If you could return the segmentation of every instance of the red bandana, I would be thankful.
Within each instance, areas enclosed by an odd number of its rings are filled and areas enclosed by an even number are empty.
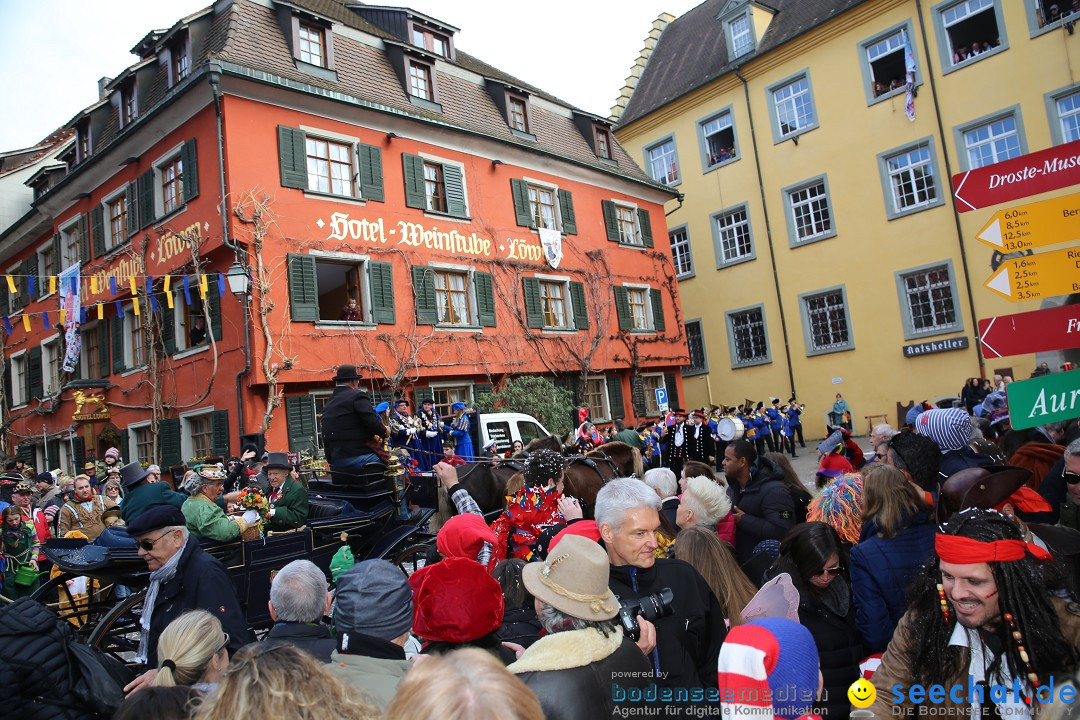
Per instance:
[[[1034,544],[1018,540],[1001,540],[990,542],[984,542],[969,538],[952,535],[936,534],[935,539],[935,551],[942,561],[954,564],[971,564],[983,562],[994,562],[1013,561],[1021,559],[1029,552],[1036,558],[1042,560],[1050,560],[1051,556],[1046,550]]]

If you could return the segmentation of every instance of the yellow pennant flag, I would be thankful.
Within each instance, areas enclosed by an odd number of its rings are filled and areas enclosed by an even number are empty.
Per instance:
[[[129,276],[129,282],[130,288],[132,295],[137,295],[137,288],[135,276]]]
[[[97,275],[90,275],[90,288],[92,294],[98,294],[98,288]]]
[[[54,295],[56,291],[57,281],[57,276],[49,276],[49,293]]]
[[[133,297],[133,311],[135,316],[140,316],[140,302],[137,295]]]
[[[208,288],[208,276],[205,274],[200,274],[200,297],[205,300],[207,296]]]
[[[9,292],[12,294],[17,294],[17,290],[12,276],[9,274],[5,276],[7,281]]]
[[[165,275],[164,280],[163,289],[165,293],[169,293],[171,285],[171,275]]]
[[[104,320],[104,308],[103,304],[99,302],[97,305],[97,320]]]
[[[27,332],[31,332],[31,324],[29,315],[25,314],[22,317],[24,330]]]
[[[166,304],[169,309],[174,309],[174,295],[170,292],[166,291],[165,296]],[[168,276],[166,276],[166,280],[168,280]]]
[[[59,311],[59,323],[61,326],[65,325],[66,317],[66,309],[62,308]]]

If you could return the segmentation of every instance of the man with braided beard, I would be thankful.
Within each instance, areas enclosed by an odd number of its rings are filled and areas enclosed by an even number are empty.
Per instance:
[[[935,551],[923,575],[913,583],[911,604],[898,626],[872,680],[878,695],[871,709],[876,717],[889,718],[916,713],[916,705],[908,692],[913,685],[944,687],[944,697],[935,706],[936,714],[952,716],[1029,716],[1038,710],[1037,688],[1054,682],[1058,686],[1080,668],[1080,610],[1051,594],[1061,586],[1061,577],[1044,548],[1024,541],[1022,530],[1011,518],[995,510],[969,508],[957,513],[940,527],[935,539]],[[990,686],[1008,686],[1008,692],[990,692]],[[894,704],[901,688],[903,703]]]

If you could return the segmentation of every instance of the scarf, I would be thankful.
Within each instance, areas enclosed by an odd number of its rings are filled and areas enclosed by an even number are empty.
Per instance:
[[[157,596],[161,585],[169,581],[175,577],[181,556],[186,548],[186,542],[184,547],[180,548],[164,565],[150,574],[150,581],[143,604],[143,612],[140,624],[140,640],[135,662],[145,664],[149,661],[147,657],[149,634]]]

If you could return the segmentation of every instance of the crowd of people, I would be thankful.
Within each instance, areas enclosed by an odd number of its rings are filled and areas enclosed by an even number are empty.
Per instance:
[[[941,706],[959,714],[1024,715],[1059,706],[1080,669],[1080,432],[1076,419],[1018,431],[998,422],[989,441],[996,386],[968,407],[917,409],[904,427],[876,426],[864,450],[842,425],[829,425],[814,478],[800,478],[789,461],[798,437],[790,423],[803,409],[795,400],[687,413],[676,408],[662,426],[617,427],[609,440],[583,416],[575,440],[627,442],[648,459],[643,477],[619,477],[605,483],[589,508],[566,492],[567,456],[553,449],[517,452],[505,510],[490,524],[448,461],[431,467],[458,512],[438,530],[436,547],[410,576],[383,559],[336,566],[332,589],[323,570],[306,560],[292,561],[273,578],[268,606],[275,625],[256,642],[224,566],[201,548],[198,538],[232,536],[262,523],[295,526],[306,519],[306,497],[283,452],[196,467],[175,492],[139,465],[114,458],[123,492],[118,506],[87,479],[78,480],[68,499],[48,481],[20,481],[2,518],[4,554],[14,568],[40,569],[40,532],[64,525],[134,546],[150,571],[137,654],[144,667],[115,717],[212,718],[229,716],[399,718],[601,718],[645,713],[692,717],[718,706],[731,715],[751,709],[767,717],[849,717],[853,706],[847,690],[862,677],[877,689],[870,711],[877,717],[905,714],[928,701],[924,689],[943,684]],[[333,465],[389,456],[393,418],[382,419],[345,368],[335,400],[342,410],[323,430]],[[271,511],[229,514],[246,490],[261,487],[270,497]],[[738,419],[743,437],[722,438]],[[780,417],[780,434],[774,436],[771,409]]]

